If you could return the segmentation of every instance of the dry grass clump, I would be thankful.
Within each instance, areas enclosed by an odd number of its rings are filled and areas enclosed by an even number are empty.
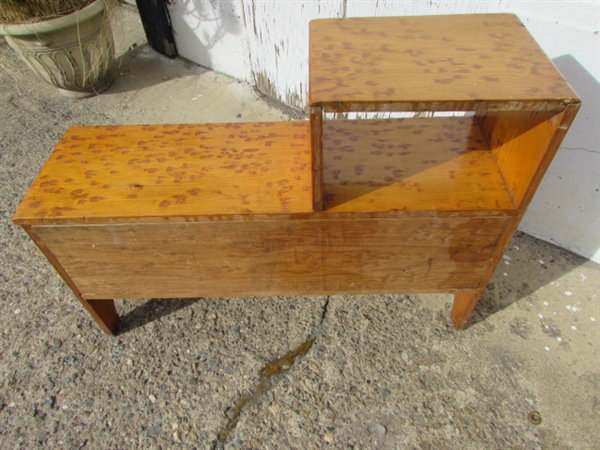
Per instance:
[[[81,9],[95,1],[96,0],[0,0],[0,23],[7,24],[28,23],[46,20],[57,17],[66,15]],[[117,0],[103,0],[107,8],[115,4]]]

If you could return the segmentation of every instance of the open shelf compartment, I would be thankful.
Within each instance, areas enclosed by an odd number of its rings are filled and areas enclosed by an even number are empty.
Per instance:
[[[502,210],[513,209],[515,205],[495,157],[473,116],[459,117],[442,117],[354,120],[324,120],[323,125],[323,175],[324,209],[333,212],[410,210]]]

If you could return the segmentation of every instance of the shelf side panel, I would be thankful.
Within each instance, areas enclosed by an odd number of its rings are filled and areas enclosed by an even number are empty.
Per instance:
[[[477,119],[498,163],[510,191],[517,205],[521,205],[525,196],[553,138],[564,116],[564,112],[532,111],[525,112],[490,112],[478,115]]]

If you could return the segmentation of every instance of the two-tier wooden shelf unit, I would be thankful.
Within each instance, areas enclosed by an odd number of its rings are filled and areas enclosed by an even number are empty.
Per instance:
[[[315,20],[310,25],[310,121],[223,124],[80,127],[67,130],[14,216],[15,223],[22,225],[105,332],[114,333],[119,322],[113,298],[402,293],[454,293],[452,319],[456,328],[464,327],[580,105],[576,95],[513,14]]]

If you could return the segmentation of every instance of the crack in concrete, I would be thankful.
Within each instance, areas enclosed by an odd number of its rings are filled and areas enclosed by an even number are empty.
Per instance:
[[[217,435],[217,439],[213,441],[212,450],[221,450],[232,430],[236,427],[244,408],[249,405],[256,402],[267,392],[272,388],[273,384],[272,378],[289,371],[295,363],[297,358],[301,357],[307,354],[316,339],[315,335],[294,349],[287,352],[284,356],[268,362],[259,372],[260,378],[260,382],[250,394],[245,394],[240,397],[234,407],[228,410],[229,421]],[[321,311],[321,318],[317,330],[321,327],[328,314],[330,299],[328,295]]]
[[[284,356],[269,362],[259,372],[261,380],[252,393],[243,395],[239,399],[237,403],[231,411],[230,418],[227,424],[219,433],[216,440],[213,444],[212,449],[215,450],[221,449],[227,438],[231,432],[236,426],[243,410],[247,405],[257,402],[260,397],[271,389],[272,385],[272,378],[288,371],[293,365],[297,357],[304,356],[311,348],[315,340],[315,337],[309,339],[296,348],[286,353]]]
[[[319,328],[323,324],[325,320],[329,310],[330,298],[330,296],[327,296],[326,299],[325,303],[324,303],[321,315],[321,320],[319,324]]]

